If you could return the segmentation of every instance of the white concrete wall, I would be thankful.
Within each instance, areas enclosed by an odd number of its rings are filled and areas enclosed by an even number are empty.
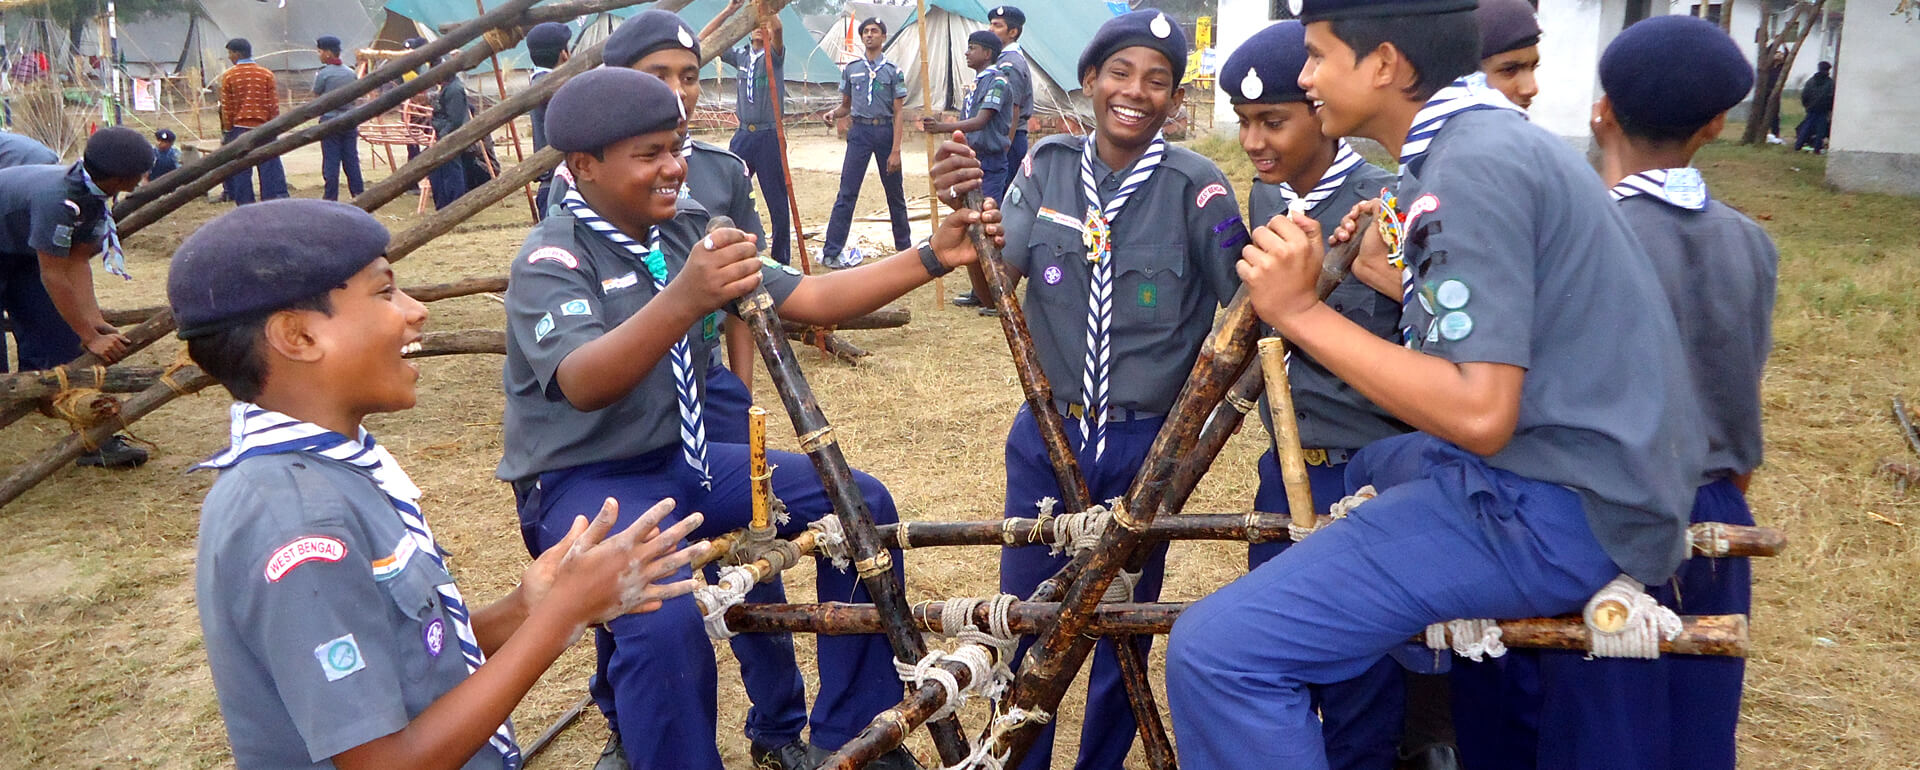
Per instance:
[[[1625,12],[1625,0],[1541,0],[1537,15],[1542,29],[1540,47],[1541,62],[1536,75],[1540,90],[1529,110],[1530,120],[1581,148],[1587,147],[1591,139],[1589,126],[1592,105],[1601,95],[1597,72],[1599,58],[1606,45],[1620,30]]]
[[[1920,89],[1914,88],[1913,74],[1920,71],[1920,23],[1892,15],[1897,0],[1851,0],[1843,32],[1846,41],[1836,67],[1836,96],[1826,181],[1844,190],[1886,192],[1920,197],[1920,103]]]
[[[1223,65],[1226,58],[1255,33],[1277,21],[1269,18],[1270,4],[1267,0],[1218,0],[1214,27],[1215,47],[1220,53],[1220,61]],[[1229,95],[1222,90],[1227,85],[1216,78],[1214,98],[1213,131],[1216,135],[1232,137],[1237,131],[1237,118],[1233,110]]]

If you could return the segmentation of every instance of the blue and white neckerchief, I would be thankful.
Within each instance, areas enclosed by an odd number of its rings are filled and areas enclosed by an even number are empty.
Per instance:
[[[971,89],[964,102],[964,110],[967,117],[972,117],[976,115],[980,102],[991,83],[991,78],[997,74],[1004,77],[1005,73],[1000,71],[999,65],[985,67],[977,74]]]
[[[684,461],[694,470],[703,488],[711,489],[711,477],[708,464],[707,444],[702,405],[696,380],[696,373],[687,334],[683,332],[670,349],[670,361],[675,382],[680,416],[680,434]],[[578,221],[624,249],[643,263],[657,296],[665,288],[668,276],[657,227],[649,230],[649,244],[644,246],[599,216],[575,189],[569,189],[561,201]]]
[[[349,464],[368,472],[394,509],[407,533],[407,540],[396,548],[405,548],[430,560],[434,565],[447,573],[446,554],[438,545],[417,504],[422,493],[391,455],[362,427],[354,439],[304,421],[245,402],[235,402],[230,409],[230,447],[195,468],[225,469],[251,457],[301,451]],[[486,661],[472,628],[470,613],[456,585],[450,581],[437,587],[470,675]],[[511,770],[521,767],[522,759],[510,719],[497,727],[488,744],[503,757],[505,767]]]
[[[1111,240],[1113,224],[1130,198],[1151,176],[1166,154],[1166,143],[1163,136],[1157,134],[1142,156],[1135,162],[1113,197],[1101,206],[1098,181],[1093,172],[1097,144],[1095,134],[1086,136],[1081,161],[1081,182],[1086,211],[1083,234],[1092,268],[1090,285],[1088,327],[1083,372],[1081,429],[1083,450],[1091,444],[1096,463],[1104,453],[1111,370],[1111,332],[1114,272]]]
[[[111,197],[97,185],[85,168],[84,162],[76,165],[80,172],[81,178],[88,192],[101,199],[103,206],[103,220],[106,231],[102,253],[103,266],[110,273],[128,280],[132,278],[125,267],[125,256],[110,205]]]
[[[867,74],[866,102],[870,107],[873,103],[875,94],[878,88],[878,73],[881,67],[887,66],[889,62],[885,59],[884,54],[876,61],[870,61],[863,56],[857,60],[865,67]]]
[[[552,68],[537,66],[536,64],[532,69],[529,79],[530,83],[553,71]]]
[[[745,92],[745,102],[750,103],[756,103],[754,87],[755,74],[759,60],[764,54],[763,50],[749,46],[747,56],[747,65],[744,70],[743,80]],[[740,106],[744,109],[744,105]]]
[[[1306,211],[1310,212],[1322,202],[1333,196],[1344,184],[1348,175],[1363,162],[1363,158],[1343,139],[1339,139],[1335,158],[1316,186],[1303,197],[1295,192],[1288,183],[1283,182],[1279,186],[1283,201],[1290,209],[1296,200],[1301,201]]]
[[[1640,172],[1624,178],[1610,189],[1610,194],[1615,201],[1642,195],[1646,195],[1681,209],[1696,212],[1706,211],[1710,199],[1706,185],[1698,170],[1690,167],[1657,169]]]
[[[1484,79],[1469,76],[1457,79],[1433,94],[1416,114],[1407,133],[1400,154],[1399,179],[1403,181],[1409,172],[1418,174],[1418,166],[1423,163],[1433,140],[1451,118],[1466,112],[1489,109],[1503,109],[1524,113],[1501,93],[1487,85]],[[1416,297],[1413,266],[1407,262],[1404,251],[1412,233],[1401,232],[1389,262],[1401,270],[1402,300],[1402,318],[1406,319],[1412,303]],[[1402,342],[1412,348],[1414,341],[1414,331],[1411,325],[1402,323]],[[1407,212],[1394,211],[1391,215],[1402,222]]]

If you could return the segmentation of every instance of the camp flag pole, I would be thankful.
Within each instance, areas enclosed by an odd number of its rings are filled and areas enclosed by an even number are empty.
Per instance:
[[[525,158],[517,129],[517,120],[509,120],[506,124],[507,133],[513,145],[516,162],[524,162]],[[502,101],[508,98],[507,90],[499,58],[497,53],[490,57],[494,75]],[[536,224],[540,219],[538,203],[535,199],[534,189],[532,185],[523,186],[532,219]],[[477,10],[481,15],[486,12],[483,0],[475,0]],[[497,176],[501,171],[497,165],[489,170]]]
[[[105,52],[105,65],[110,72],[109,87],[110,120],[113,125],[121,125],[123,120],[121,99],[121,75],[119,57],[120,52],[117,35],[117,9],[115,0],[108,0],[105,13],[106,17],[108,46]]]
[[[781,169],[787,192],[789,214],[792,221],[792,245],[799,256],[800,268],[804,274],[811,274],[811,264],[807,251],[806,241],[789,161],[786,134],[782,76],[784,68],[771,65],[773,53],[772,27],[762,17],[757,26],[767,31],[767,41],[769,94],[774,105],[776,138],[780,153]],[[760,14],[767,14],[769,10],[765,0],[756,3]],[[779,11],[776,6],[771,12],[776,15]],[[770,216],[779,216],[770,210]]]
[[[926,0],[917,0],[917,23],[919,42],[919,65],[923,97],[922,116],[932,113],[933,105],[928,45],[927,18],[928,7]],[[932,167],[939,142],[935,134],[926,134],[929,189],[930,222],[937,229],[940,219],[938,190],[933,178]],[[936,306],[943,310],[947,308],[943,278],[935,277],[934,284]],[[903,119],[902,115],[895,119]]]

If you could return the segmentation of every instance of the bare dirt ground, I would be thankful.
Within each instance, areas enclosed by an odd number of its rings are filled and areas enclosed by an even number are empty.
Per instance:
[[[1910,201],[1829,193],[1820,186],[1820,159],[1717,145],[1700,161],[1716,194],[1763,222],[1783,246],[1776,350],[1766,387],[1769,457],[1752,490],[1756,516],[1794,539],[1788,554],[1756,564],[1754,636],[1742,737],[1742,765],[1757,768],[1899,768],[1920,766],[1920,690],[1913,577],[1920,566],[1920,506],[1874,472],[1882,457],[1914,462],[1887,414],[1890,395],[1920,402],[1920,374],[1915,368],[1920,253]],[[232,764],[204,658],[191,592],[198,504],[213,477],[184,471],[225,444],[225,393],[216,389],[177,401],[133,427],[135,434],[158,445],[151,463],[133,471],[65,470],[0,512],[10,535],[0,542],[0,755],[18,767],[224,767]],[[915,317],[907,328],[846,335],[875,354],[854,368],[802,351],[802,360],[852,462],[889,483],[906,520],[996,519],[1003,491],[1002,441],[1021,397],[996,322],[938,304],[931,285],[905,298]],[[471,356],[425,360],[419,407],[369,421],[425,490],[426,508],[468,594],[482,601],[505,594],[525,566],[508,488],[491,477],[501,450],[499,358]],[[528,227],[525,202],[514,196],[398,265],[404,285],[501,274]],[[134,282],[98,277],[103,306],[123,307],[163,302],[167,257],[182,236],[224,208],[204,203],[191,206],[128,241]],[[991,594],[996,582],[991,548],[920,550],[907,553],[908,594],[915,599]],[[796,135],[794,182],[809,231],[823,230],[839,176],[839,144],[817,127]],[[1166,600],[1193,600],[1244,572],[1244,547],[1228,543],[1180,543],[1172,548]],[[1253,496],[1253,461],[1268,438],[1252,427],[1235,438],[1188,508],[1194,511],[1242,510]],[[592,650],[584,644],[564,657],[515,713],[522,736],[533,737],[582,695]],[[741,726],[746,704],[730,654],[721,645],[721,749],[730,766],[747,766]],[[590,714],[535,763],[540,767],[590,767],[606,735],[603,720]],[[431,330],[501,327],[500,304],[478,296],[434,303]],[[19,463],[57,440],[65,427],[36,415],[0,434],[0,465]],[[318,196],[318,148],[308,147],[288,160],[295,195]],[[1080,720],[1071,703],[1062,716],[1059,762],[1069,763]],[[397,231],[414,219],[415,199],[407,196],[379,213]],[[924,159],[909,151],[907,192],[925,195]],[[857,212],[885,210],[877,179],[869,175]],[[790,597],[811,599],[812,567],[791,572]],[[149,364],[172,360],[179,343],[167,340],[135,359]],[[1236,181],[1249,177],[1228,146],[1211,145]],[[855,229],[878,245],[888,241],[884,222]],[[762,374],[755,389],[762,403],[778,404]],[[793,449],[791,434],[777,418],[776,446]],[[967,725],[984,724],[983,705],[962,712]],[[803,666],[811,667],[812,639],[800,637]],[[946,293],[964,290],[964,279],[948,279]]]

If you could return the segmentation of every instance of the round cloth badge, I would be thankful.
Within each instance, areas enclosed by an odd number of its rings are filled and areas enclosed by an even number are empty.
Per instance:
[[[1436,298],[1441,307],[1451,310],[1456,310],[1465,306],[1470,301],[1471,291],[1464,283],[1456,279],[1448,279],[1440,284],[1436,291]]]
[[[1047,285],[1056,285],[1060,283],[1063,278],[1063,270],[1057,265],[1051,265],[1043,269],[1042,278]]]
[[[440,655],[444,648],[444,623],[442,619],[435,618],[423,628],[423,643],[426,650],[430,655],[436,657]]]
[[[1470,316],[1462,311],[1451,311],[1442,316],[1438,324],[1440,335],[1445,339],[1451,341],[1457,341],[1465,338],[1470,335],[1473,329],[1473,322]]]
[[[1156,16],[1151,22],[1149,27],[1150,31],[1156,38],[1163,39],[1167,38],[1171,33],[1172,29],[1171,25],[1166,15],[1163,13]]]

